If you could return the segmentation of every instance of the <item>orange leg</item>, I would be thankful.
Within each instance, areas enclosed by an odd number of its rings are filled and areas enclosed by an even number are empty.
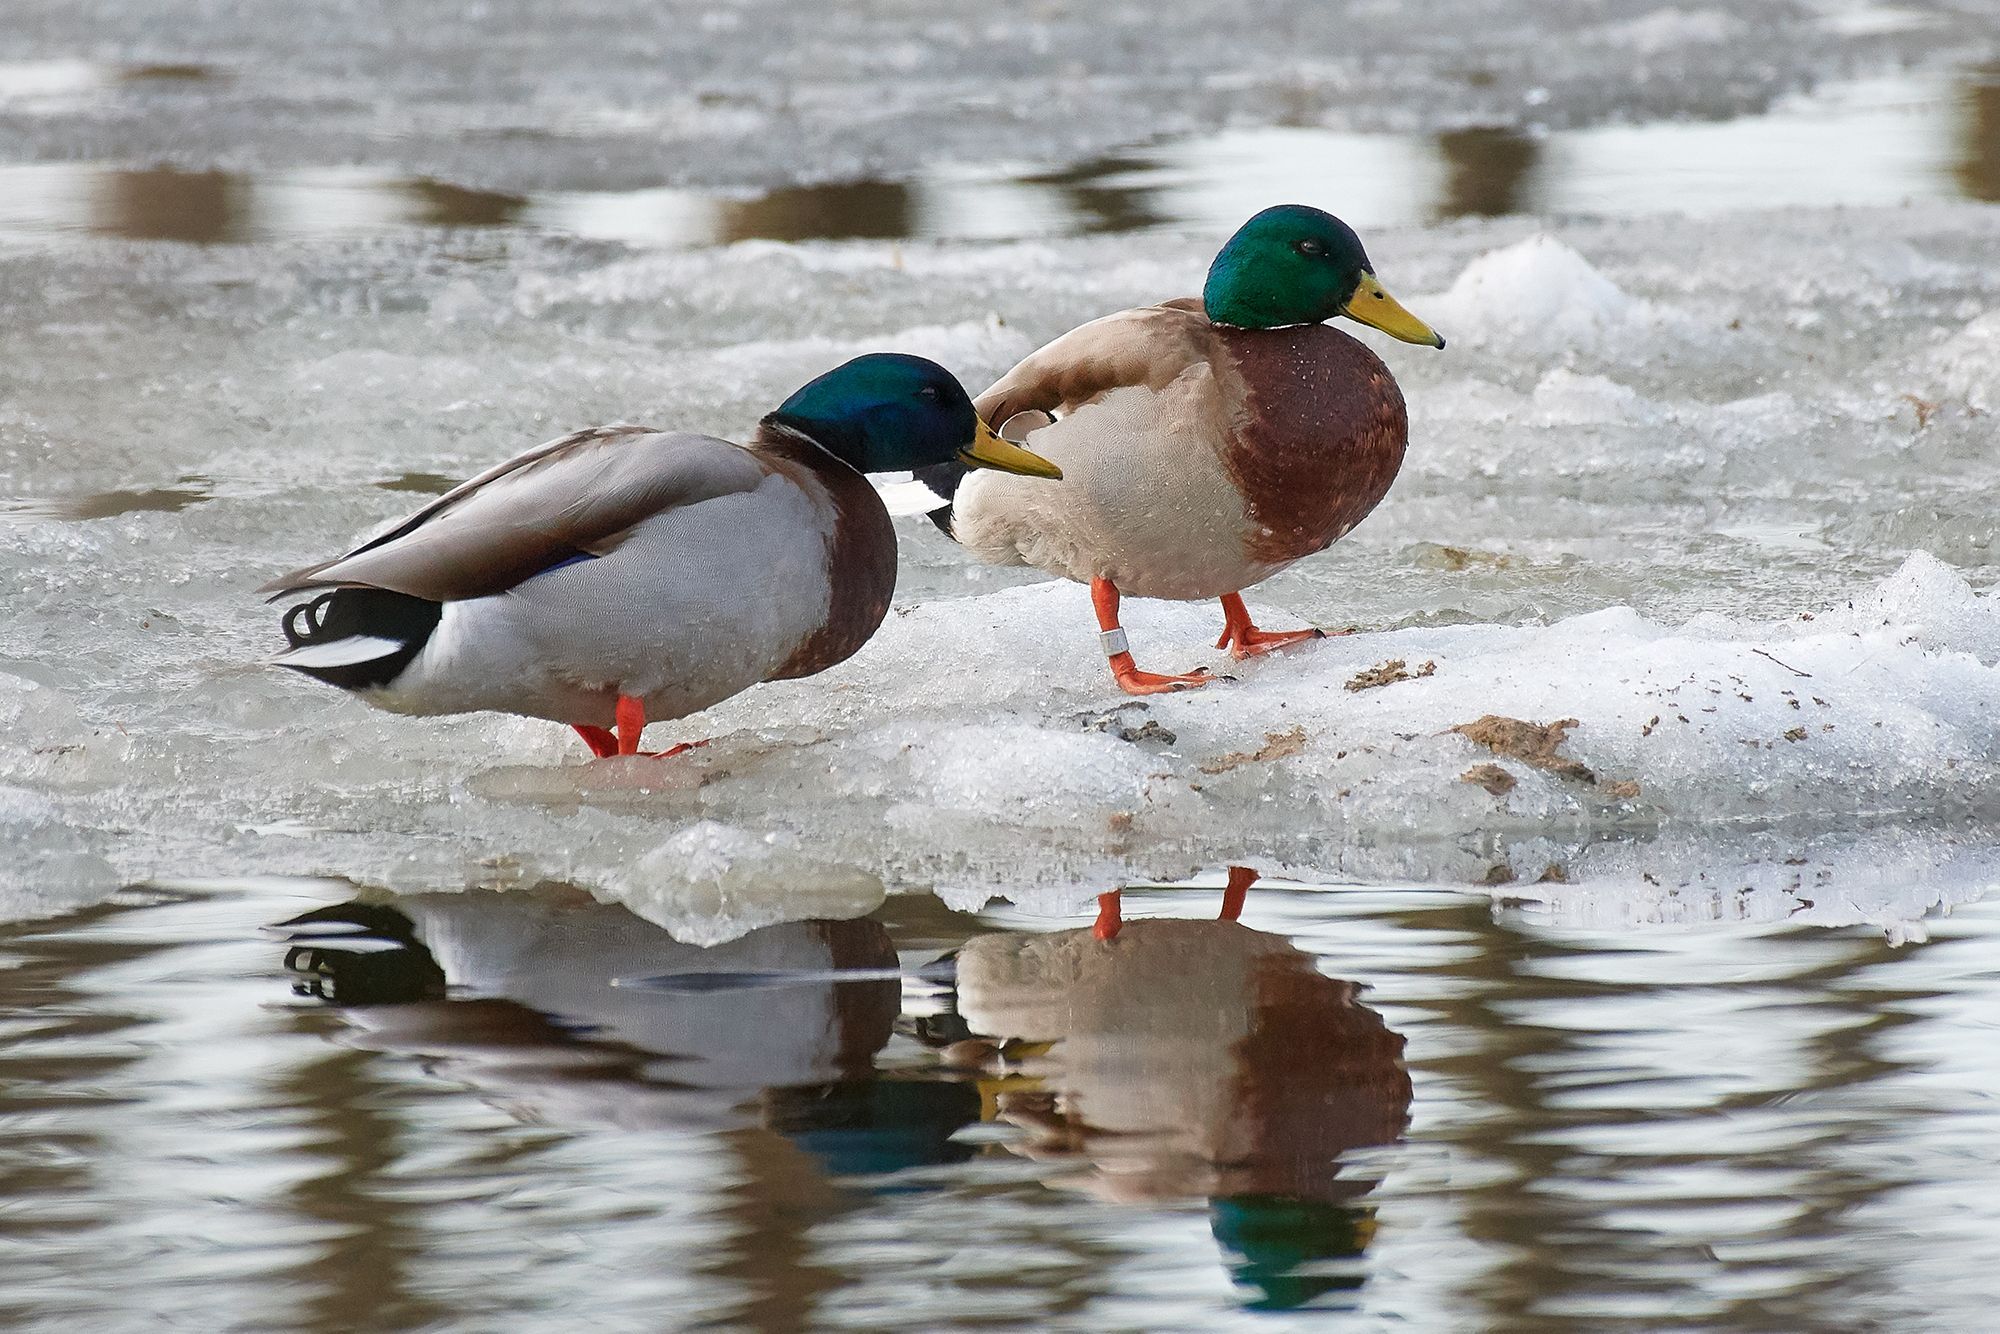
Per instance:
[[[1109,941],[1115,939],[1122,925],[1120,889],[1098,895],[1098,914],[1092,928],[1092,934],[1098,941]]]
[[[1120,593],[1109,579],[1092,578],[1091,589],[1093,603],[1112,672],[1119,686],[1128,694],[1139,695],[1193,689],[1209,683],[1205,668],[1183,675],[1159,674],[1138,670],[1126,643],[1125,633],[1119,624]]]
[[[1258,872],[1249,867],[1231,866],[1228,870],[1228,879],[1218,920],[1238,921],[1246,899],[1247,891],[1259,878]]]
[[[1228,593],[1220,598],[1225,617],[1225,629],[1216,644],[1217,648],[1229,647],[1234,658],[1241,660],[1301,641],[1325,637],[1326,632],[1318,628],[1278,632],[1260,631],[1253,623],[1239,593]]]
[[[646,724],[642,702],[631,697],[619,696],[614,711],[616,731],[589,725],[573,724],[573,729],[581,736],[596,758],[619,756],[665,759],[708,744],[708,739],[678,744],[661,752],[645,752],[638,749],[640,736]]]
[[[620,756],[634,756],[639,754],[638,744],[646,722],[643,704],[637,699],[620,694],[617,698],[614,713],[618,743],[617,752]]]

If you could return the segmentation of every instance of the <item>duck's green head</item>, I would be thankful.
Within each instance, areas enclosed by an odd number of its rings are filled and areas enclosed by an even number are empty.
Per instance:
[[[979,417],[964,389],[948,371],[925,358],[880,352],[856,358],[807,383],[763,421],[802,434],[862,472],[907,471],[952,461],[1038,477],[1061,478],[1060,469],[1043,458],[997,437]]]
[[[1361,242],[1352,229],[1328,213],[1304,205],[1282,205],[1263,210],[1246,222],[1227,242],[1211,265],[1202,297],[1207,314],[1215,323],[1258,329],[1317,323],[1341,314],[1408,342],[1444,347],[1444,339],[1401,306],[1378,282]]]

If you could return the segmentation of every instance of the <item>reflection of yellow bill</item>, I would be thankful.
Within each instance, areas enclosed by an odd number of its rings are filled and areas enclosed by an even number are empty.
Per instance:
[[[986,1124],[998,1120],[1000,1096],[1010,1093],[1043,1091],[1044,1085],[1042,1077],[1011,1073],[981,1078],[975,1082],[980,1096],[980,1120]]]
[[[959,459],[970,466],[987,468],[1009,473],[1060,480],[1063,474],[1055,464],[1030,451],[999,437],[981,419],[973,442],[959,451]]]
[[[1428,345],[1442,349],[1446,341],[1426,324],[1414,316],[1386,291],[1373,273],[1364,272],[1354,293],[1341,313],[1363,324],[1377,329],[1405,342]]]

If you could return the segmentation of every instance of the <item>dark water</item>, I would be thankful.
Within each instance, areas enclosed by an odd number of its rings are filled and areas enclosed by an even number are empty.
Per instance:
[[[1878,932],[1744,924],[1615,933],[1559,929],[1476,896],[1426,890],[1251,888],[1240,924],[1214,921],[1218,890],[1129,890],[1117,939],[1096,941],[1085,925],[899,898],[867,920],[781,924],[709,952],[679,944],[624,910],[559,892],[384,897],[321,881],[130,892],[75,916],[0,930],[0,1324],[23,1329],[1273,1329],[1969,1329],[1986,1327],[2000,1280],[2000,903],[1932,921],[1928,940],[1892,948]]]
[[[416,227],[521,228],[646,244],[699,245],[754,239],[1012,239],[1197,226],[1224,231],[1272,200],[1297,200],[1332,208],[1357,226],[1403,225],[1516,213],[1630,216],[1792,206],[1861,206],[1948,199],[2000,201],[2000,67],[1986,66],[1950,77],[1890,78],[1833,87],[1760,116],[1717,122],[1661,122],[1536,134],[1509,128],[1469,128],[1433,135],[1354,134],[1305,126],[1245,129],[1139,146],[1056,170],[1026,173],[1006,167],[941,169],[909,181],[870,181],[791,187],[748,198],[690,189],[512,194],[358,168],[266,173],[49,163],[0,166],[0,235],[83,232],[134,239],[217,243],[378,233]],[[200,78],[200,67],[160,67],[168,73],[120,71],[116,77]]]

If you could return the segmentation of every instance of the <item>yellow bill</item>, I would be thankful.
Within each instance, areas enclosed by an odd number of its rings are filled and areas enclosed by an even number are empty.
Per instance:
[[[970,466],[988,468],[1009,473],[1060,480],[1063,475],[1059,467],[1038,455],[999,437],[981,419],[978,423],[974,440],[958,452],[960,460]]]
[[[1409,312],[1385,290],[1374,274],[1364,271],[1354,293],[1341,313],[1358,322],[1377,329],[1405,342],[1428,345],[1442,350],[1446,341],[1427,325]]]

